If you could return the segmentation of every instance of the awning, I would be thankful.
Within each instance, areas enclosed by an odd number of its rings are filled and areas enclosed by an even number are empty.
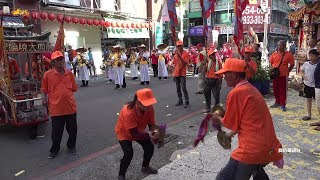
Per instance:
[[[320,15],[320,2],[316,2],[315,4],[314,2],[314,5],[307,7],[309,6],[305,6],[299,10],[294,12],[289,13],[288,15],[288,19],[292,21],[297,21],[302,19],[304,15],[305,14],[307,13],[308,14],[312,13],[316,15]]]
[[[121,38],[119,39],[128,38],[132,39],[135,38],[149,38],[149,32],[147,28],[131,29],[133,28],[107,28],[107,30],[104,35],[105,37],[103,38]]]

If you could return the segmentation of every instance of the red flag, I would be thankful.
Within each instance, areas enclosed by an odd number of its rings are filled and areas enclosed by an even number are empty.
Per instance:
[[[65,38],[64,34],[63,21],[61,21],[60,27],[58,32],[58,36],[55,44],[54,51],[59,51],[64,52],[64,36]]]
[[[245,9],[247,4],[249,4],[249,0],[235,0],[234,6],[235,16],[234,34],[234,39],[236,46],[237,44],[239,54],[242,55],[244,54],[244,50],[243,33],[243,26],[242,17],[242,13]]]

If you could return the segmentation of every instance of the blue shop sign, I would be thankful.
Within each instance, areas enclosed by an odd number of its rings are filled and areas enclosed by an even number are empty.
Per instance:
[[[191,36],[203,36],[204,27],[202,26],[191,26],[193,27],[189,27],[189,31],[188,35]],[[208,30],[209,32],[212,31],[213,27],[212,26],[208,26]]]

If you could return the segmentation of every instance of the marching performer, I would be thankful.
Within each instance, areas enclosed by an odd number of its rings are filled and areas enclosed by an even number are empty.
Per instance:
[[[197,94],[203,94],[204,88],[204,81],[206,76],[205,63],[206,55],[207,57],[206,52],[203,48],[202,44],[201,43],[196,46],[197,47],[198,55],[197,60],[198,76],[198,91],[194,93]]]
[[[168,75],[168,71],[166,65],[166,60],[167,62],[165,55],[166,57],[167,51],[165,50],[166,46],[166,45],[162,43],[157,46],[158,47],[158,51],[156,55],[158,56],[158,72],[159,80],[163,79],[161,78],[167,79]]]
[[[150,56],[149,51],[148,53],[147,48],[143,43],[140,47],[139,45],[139,58],[138,56],[140,67],[140,75],[141,81],[140,85],[148,85],[150,84],[150,80],[149,69],[148,60]]]
[[[216,49],[210,49],[208,52],[208,56],[207,60],[204,60],[206,64],[205,66],[205,70],[203,72],[205,75],[204,90],[204,94],[206,105],[206,109],[202,112],[207,113],[209,113],[211,108],[211,93],[213,93],[215,100],[215,106],[219,104],[220,102],[220,81],[222,77],[221,75],[216,75],[215,72],[216,72],[222,68],[222,64],[220,60],[218,59],[216,55],[217,51]]]
[[[246,75],[245,68],[246,64],[243,60],[232,58],[228,58],[225,63],[222,69],[216,72],[216,74],[224,74],[227,85],[233,88],[228,95],[226,105],[226,109],[223,119],[217,111],[212,114],[212,120],[219,123],[232,131],[226,135],[230,138],[237,134],[238,134],[239,146],[233,151],[229,160],[225,167],[219,172],[216,178],[217,180],[236,179],[246,180],[253,176],[253,179],[269,179],[263,168],[269,163],[272,162],[280,168],[283,168],[283,155],[279,151],[282,146],[278,139],[277,139],[271,115],[268,107],[263,97],[259,91],[246,80]]]
[[[252,83],[252,79],[251,79],[257,71],[257,63],[253,60],[251,58],[252,53],[254,52],[254,48],[252,46],[248,46],[246,47],[245,48],[244,56],[244,60],[246,63],[246,72],[247,80],[251,83]]]
[[[79,78],[82,82],[82,85],[79,87],[87,87],[90,78],[89,73],[89,71],[87,67],[89,64],[86,58],[85,51],[87,50],[84,48],[80,48],[76,50],[81,53],[75,57],[73,62],[74,64],[77,63],[77,66],[79,71],[78,76],[79,74]]]
[[[137,62],[138,56],[139,54],[137,53],[135,48],[131,48],[131,52],[129,62],[130,60],[130,67],[132,80],[134,80],[138,79],[138,60]]]
[[[125,61],[127,60],[127,56],[126,55],[123,51],[123,48],[119,45],[115,45],[117,46],[113,46],[114,51],[113,55],[111,59],[113,68],[115,69],[115,81],[116,87],[113,89],[119,89],[121,85],[124,90],[126,88],[125,73]]]
[[[108,79],[107,83],[111,83],[113,82],[115,78],[114,77],[115,72],[114,72],[115,70],[113,66],[112,65],[111,59],[113,56],[113,48],[112,51],[110,53],[106,54],[104,58],[105,58],[105,61],[104,61],[106,68],[105,67],[107,78],[108,76]]]

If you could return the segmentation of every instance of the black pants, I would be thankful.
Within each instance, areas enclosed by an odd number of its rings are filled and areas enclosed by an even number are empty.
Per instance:
[[[193,63],[193,75],[198,74],[198,70],[197,65],[196,63]]]
[[[206,108],[209,109],[211,108],[211,94],[212,92],[215,99],[215,105],[219,104],[220,102],[220,79],[212,78],[206,78],[205,80],[204,91],[204,95],[206,103]]]
[[[185,98],[185,103],[189,103],[189,99],[188,94],[186,87],[186,78],[185,76],[181,76],[179,77],[175,77],[176,86],[178,97],[180,102],[182,102],[182,96],[181,87]]]
[[[154,77],[157,77],[158,75],[158,65],[156,64],[152,64],[153,71],[154,75]]]
[[[52,121],[52,131],[51,136],[52,142],[52,146],[49,152],[56,153],[60,150],[60,145],[64,129],[64,125],[66,124],[66,129],[69,135],[68,142],[67,140],[67,145],[68,149],[72,149],[75,148],[76,144],[77,128],[77,120],[76,113],[74,114],[58,116],[53,116],[51,117]]]
[[[132,141],[128,140],[119,141],[120,144],[124,154],[123,158],[121,159],[119,175],[125,175],[127,168],[128,168],[133,157],[133,152]],[[141,145],[144,151],[142,167],[148,167],[151,159],[153,155],[154,151],[154,146],[150,139],[146,140],[141,140],[135,141]]]
[[[82,85],[84,86],[88,86],[88,81],[82,80]]]
[[[265,164],[248,164],[240,162],[231,158],[230,159],[226,165],[218,174],[216,178],[216,180],[249,180],[252,175],[254,180],[269,180],[268,176],[265,172],[263,168],[267,165]]]

